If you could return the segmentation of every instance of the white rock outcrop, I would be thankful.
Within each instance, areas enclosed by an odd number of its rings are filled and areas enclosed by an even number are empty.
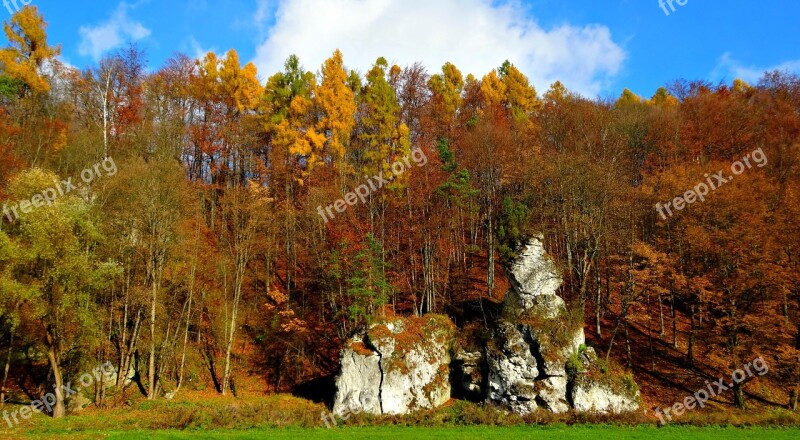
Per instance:
[[[584,384],[577,384],[572,388],[571,397],[575,410],[580,412],[619,413],[636,411],[639,407],[639,395],[637,391],[634,395],[627,395],[611,389],[598,383],[588,382]]]
[[[639,390],[631,375],[622,371],[609,371],[610,366],[601,363],[593,348],[589,347],[582,350],[577,359],[575,366],[579,371],[574,372],[571,385],[570,398],[576,411],[585,412],[594,412],[603,414],[629,412],[637,410],[641,399]]]
[[[503,304],[503,317],[495,322],[494,339],[487,344],[488,384],[487,400],[508,408],[518,414],[525,415],[540,408],[556,413],[566,412],[572,407],[579,411],[619,412],[636,410],[639,396],[616,384],[619,380],[607,377],[606,384],[592,383],[585,375],[597,358],[586,358],[587,362],[577,371],[567,372],[567,364],[572,359],[577,359],[585,348],[585,337],[582,316],[568,313],[564,300],[556,295],[562,283],[562,277],[554,261],[545,253],[542,236],[531,238],[510,266],[508,275],[512,287]]]
[[[554,302],[553,309],[564,305],[563,300],[555,294],[562,284],[562,276],[552,258],[546,253],[543,243],[543,236],[537,236],[530,240],[510,266],[508,270],[508,277],[512,287],[510,294],[520,300],[519,306],[525,310],[529,309],[539,304],[537,298],[546,302]]]
[[[449,400],[451,391],[449,378],[450,348],[455,328],[449,318],[437,315],[427,315],[420,318],[399,318],[372,325],[365,335],[352,341],[342,351],[341,372],[336,380],[337,391],[333,411],[337,415],[362,412],[372,414],[406,414],[417,410],[434,408],[440,406]]]
[[[491,331],[471,333],[458,351],[453,362],[454,380],[462,393],[472,399],[489,401],[522,415],[543,409],[557,414],[571,410],[606,413],[634,411],[639,408],[639,391],[631,375],[618,367],[599,361],[592,348],[586,347],[582,312],[571,313],[562,298],[555,295],[562,283],[562,276],[554,260],[546,253],[541,235],[528,241],[507,272],[512,286],[502,305],[502,313],[490,321]],[[418,410],[435,408],[445,403],[451,396],[450,373],[450,349],[456,329],[448,317],[439,315],[427,315],[423,317],[393,318],[374,324],[363,334],[348,343],[341,353],[341,371],[336,380],[337,391],[333,411],[340,416],[361,412],[372,414],[405,414]]]
[[[454,361],[451,365],[451,369],[456,373],[456,384],[460,386],[460,390],[462,397],[472,400],[477,400],[484,395],[486,386],[485,379],[485,373],[487,370],[484,365],[487,359],[483,350],[473,351],[469,351],[462,349],[456,353]]]
[[[380,358],[379,354],[368,349],[359,341],[354,341],[341,351],[341,365],[342,373],[336,380],[337,390],[336,398],[333,409],[334,413],[341,416],[351,413],[381,414],[381,409],[379,399],[381,379]]]
[[[530,349],[530,341],[526,340],[524,334],[515,325],[505,322],[500,322],[497,327],[495,341],[487,347],[488,381],[488,400],[500,403],[519,414],[527,414],[536,410],[538,406],[537,402],[536,381],[539,376],[538,363]]]
[[[556,294],[562,283],[561,275],[554,261],[545,252],[541,237],[535,237],[529,241],[509,268],[508,275],[512,287],[504,302],[504,317],[496,323],[494,340],[487,348],[488,372],[488,400],[506,407],[519,414],[529,414],[540,407],[556,413],[568,411],[566,361],[585,341],[582,325],[555,325],[567,315],[566,303]]]

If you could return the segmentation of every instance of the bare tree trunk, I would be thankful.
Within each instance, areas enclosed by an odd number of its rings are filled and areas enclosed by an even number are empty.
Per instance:
[[[197,263],[198,248],[200,225],[199,220],[197,220],[195,235],[194,251],[190,276],[189,298],[188,299],[186,321],[183,344],[182,354],[179,368],[177,384],[175,391],[174,390],[176,396],[179,391],[183,382],[185,364],[191,319],[193,297],[194,295],[195,279]]]
[[[738,352],[739,342],[737,333],[738,325],[738,318],[734,311],[731,316],[733,323],[729,337],[729,343],[731,354],[731,368],[734,369],[741,365]],[[732,389],[733,391],[733,404],[738,409],[744,409],[746,405],[744,394],[743,383],[741,382],[734,381]],[[735,311],[736,303],[734,299],[731,309]]]
[[[10,365],[13,347],[13,343],[16,329],[13,326],[11,329],[9,345],[8,351],[4,368],[3,378],[2,382],[2,386],[0,386],[0,407],[4,406],[5,404],[6,391],[8,375],[9,375]]]
[[[52,370],[55,382],[54,395],[55,393],[56,401],[52,414],[53,418],[60,418],[66,416],[66,410],[64,394],[64,389],[63,374],[60,365],[60,361],[55,344],[54,340],[50,334],[47,335],[48,343],[48,349],[47,353],[49,362]]]
[[[744,397],[743,384],[738,382],[734,382],[733,387],[733,393],[734,397],[733,402],[735,407],[739,409],[744,409],[746,405]]]
[[[626,320],[624,329],[625,329],[626,350],[627,356],[627,368],[631,368],[633,363],[632,358],[632,354],[630,341],[629,334],[629,326],[627,320]]]
[[[117,343],[119,355],[118,362],[116,386],[119,386],[121,378],[125,369],[125,363],[128,356],[128,320],[130,304],[129,303],[130,279],[130,274],[129,263],[124,265],[129,268],[126,271],[125,277],[124,296],[123,315],[120,323],[121,339],[117,338]]]
[[[117,378],[117,386],[125,386],[125,382],[129,375],[130,370],[135,354],[135,347],[137,347],[139,335],[141,330],[142,314],[141,309],[137,314],[133,330],[125,348],[125,355],[121,362],[121,364]]]
[[[490,196],[487,207],[488,211],[488,228],[487,232],[488,250],[488,255],[487,284],[488,295],[491,299],[493,295],[495,280],[494,253],[493,216],[493,200]]]
[[[694,366],[693,349],[694,351],[694,342],[696,326],[696,305],[692,303],[691,308],[691,325],[690,332],[688,337],[688,341],[686,361],[687,366],[692,367]]]
[[[659,313],[660,329],[660,336],[662,337],[666,334],[665,332],[665,328],[663,308],[663,300],[661,291],[659,291],[658,294],[658,305],[657,303]]]
[[[231,360],[232,350],[235,338],[239,303],[241,298],[242,288],[241,284],[243,280],[239,280],[235,287],[235,291],[230,324],[230,331],[228,340],[226,344],[226,352],[225,365],[223,375],[222,394],[225,395],[230,386],[231,370]],[[237,278],[240,276],[237,272]]]
[[[157,300],[157,296],[158,286],[154,279],[152,287],[152,291],[150,321],[150,349],[148,367],[148,394],[147,399],[152,401],[155,397],[155,382],[156,378],[155,363],[155,352],[156,348],[155,333],[156,308]]]
[[[677,328],[677,319],[675,305],[675,297],[674,292],[671,292],[670,306],[670,310],[672,321],[672,338],[673,348],[678,349]]]
[[[601,305],[602,297],[601,299],[602,292],[602,288],[600,284],[598,284],[597,289],[597,294],[595,304],[595,309],[596,329],[598,337],[602,338],[601,317]]]
[[[789,395],[789,402],[788,406],[792,411],[796,411],[797,410],[798,402],[798,390],[796,385],[790,392]]]
[[[618,331],[622,324],[622,321],[626,318],[623,316],[619,316],[617,323],[610,339],[608,348],[606,354],[605,359],[607,363],[609,359],[613,348],[613,347]]]

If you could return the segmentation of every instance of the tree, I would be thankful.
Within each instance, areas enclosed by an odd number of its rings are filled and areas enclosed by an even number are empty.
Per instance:
[[[230,388],[232,369],[232,359],[233,347],[239,323],[239,310],[244,294],[244,287],[248,266],[253,258],[256,240],[267,219],[268,205],[272,201],[267,194],[267,190],[255,182],[248,182],[248,186],[238,185],[228,189],[222,201],[222,225],[224,229],[221,232],[222,246],[231,264],[233,271],[233,296],[230,305],[230,320],[226,323],[225,358],[222,387],[221,391],[224,396]],[[227,284],[225,297],[227,310]]]
[[[770,232],[775,225],[771,219],[774,215],[770,201],[761,195],[774,193],[771,182],[762,174],[752,172],[737,177],[718,189],[703,202],[688,206],[662,226],[665,232],[674,227],[675,236],[664,235],[662,240],[675,240],[675,244],[670,246],[679,260],[691,291],[691,297],[685,298],[683,303],[695,310],[696,304],[705,309],[714,325],[715,343],[724,348],[730,368],[735,370],[745,362],[744,353],[752,353],[759,337],[766,338],[770,331],[762,324],[779,320],[779,288],[788,281],[781,278],[787,274],[779,269],[781,254],[777,234]],[[671,183],[666,178],[659,196],[666,200],[665,194],[677,194],[675,188],[689,188],[691,183],[702,179],[703,168],[696,167],[678,174]],[[741,408],[745,406],[744,383],[733,383],[734,406]],[[723,162],[710,162],[709,169],[723,169],[730,166]]]
[[[393,289],[391,285],[386,279],[385,275],[386,271],[383,246],[372,233],[368,233],[363,243],[363,249],[355,256],[355,270],[353,275],[348,281],[348,294],[351,298],[350,317],[356,327],[362,327],[373,322],[379,312],[383,311],[382,307],[386,305]]]
[[[451,129],[457,113],[463,103],[462,94],[465,84],[464,79],[462,74],[456,66],[448,62],[441,68],[441,73],[431,76],[428,82],[428,86],[432,93],[432,103],[434,116],[442,128],[446,128],[445,132],[438,134],[443,135],[452,136]]]
[[[178,227],[187,198],[185,183],[182,179],[180,166],[169,160],[145,162],[138,158],[124,164],[120,173],[105,191],[104,206],[109,215],[107,220],[115,231],[114,236],[120,245],[120,260],[129,251],[133,256],[129,264],[134,264],[139,275],[137,282],[150,293],[146,301],[149,330],[149,342],[146,392],[148,399],[156,399],[159,379],[158,370],[159,349],[163,344],[164,333],[163,326],[170,323],[163,309],[164,273],[174,259],[173,251],[178,243]]]
[[[333,161],[337,161],[343,166],[344,157],[355,123],[356,106],[354,93],[347,84],[347,73],[343,65],[342,53],[337,49],[331,58],[325,61],[322,67],[322,80],[315,94],[316,101],[322,113],[317,130],[321,133],[325,133],[327,137],[327,156]]]
[[[10,237],[18,252],[10,272],[14,281],[23,287],[17,294],[17,301],[25,303],[21,311],[27,324],[46,354],[55,380],[56,405],[53,410],[53,417],[65,416],[64,367],[74,361],[71,357],[82,351],[78,347],[91,347],[97,337],[96,310],[92,297],[95,292],[103,288],[119,274],[118,265],[98,261],[93,251],[103,239],[96,226],[88,204],[77,196],[67,195],[50,204],[43,204],[22,217],[12,229]],[[56,179],[55,175],[39,169],[33,169],[16,176],[10,185],[12,196],[19,200],[35,200],[36,194],[50,187]]]
[[[21,81],[25,85],[21,92],[25,95],[31,92],[38,93],[44,93],[50,91],[50,85],[42,70],[46,64],[60,54],[60,48],[48,46],[46,31],[47,25],[36,7],[28,5],[24,7],[11,17],[11,21],[4,23],[4,31],[10,44],[7,48],[0,50],[0,67],[7,77]]]
[[[527,121],[541,105],[534,87],[530,85],[528,78],[512,64],[507,60],[498,70],[506,91],[506,102],[512,116],[515,121]]]
[[[377,175],[382,172],[388,176],[391,172],[390,168],[393,162],[409,154],[410,146],[408,138],[409,132],[407,127],[399,121],[399,106],[395,92],[387,80],[386,68],[389,66],[384,58],[379,58],[368,73],[366,78],[367,82],[360,95],[364,111],[361,119],[362,125],[362,132],[359,137],[364,143],[364,149],[363,153],[364,165],[361,171],[370,176]]]

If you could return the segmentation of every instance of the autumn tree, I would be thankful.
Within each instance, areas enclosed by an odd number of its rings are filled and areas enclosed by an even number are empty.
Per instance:
[[[97,331],[95,303],[91,300],[93,293],[103,288],[119,274],[117,264],[100,262],[92,252],[103,239],[96,226],[87,202],[76,196],[66,196],[50,204],[42,204],[23,216],[10,232],[11,241],[18,250],[12,269],[13,280],[23,288],[16,292],[18,302],[25,301],[22,312],[27,323],[26,328],[32,333],[48,358],[55,382],[56,405],[53,409],[53,417],[63,417],[65,413],[65,366],[76,361],[72,357],[81,352],[80,347],[90,348],[98,336]],[[18,200],[26,200],[38,193],[41,200],[41,191],[50,187],[57,176],[39,169],[32,169],[17,176],[11,183],[11,194]]]
[[[47,63],[60,54],[60,48],[51,46],[47,43],[46,24],[43,17],[35,6],[27,5],[14,14],[9,22],[4,23],[4,32],[10,44],[7,48],[0,50],[0,67],[4,75],[12,79],[19,81],[25,85],[21,91],[24,96],[30,93],[44,93],[50,91],[50,84],[43,71]]]
[[[327,136],[326,155],[332,161],[338,162],[342,171],[344,170],[344,158],[355,123],[356,106],[354,93],[347,83],[347,73],[344,67],[342,53],[338,50],[322,65],[322,78],[320,84],[315,93],[316,102],[322,114],[319,122],[318,131]]]

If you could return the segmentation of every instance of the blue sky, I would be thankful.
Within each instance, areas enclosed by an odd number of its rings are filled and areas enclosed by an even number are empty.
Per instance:
[[[79,68],[93,65],[99,57],[133,40],[147,51],[150,68],[155,70],[177,51],[196,57],[207,51],[223,52],[234,47],[243,60],[255,62],[263,79],[277,71],[288,54],[297,53],[306,67],[314,71],[335,48],[341,48],[348,66],[364,72],[379,55],[402,65],[421,60],[432,72],[449,60],[465,71],[481,76],[508,58],[526,73],[541,91],[558,78],[570,88],[589,96],[616,97],[626,86],[638,94],[649,96],[659,87],[677,78],[730,81],[738,76],[753,83],[764,70],[783,69],[800,73],[800,3],[796,0],[689,0],[666,15],[656,0],[326,0],[178,0],[98,1],[32,0],[48,20],[50,42],[62,44],[64,61]]]

